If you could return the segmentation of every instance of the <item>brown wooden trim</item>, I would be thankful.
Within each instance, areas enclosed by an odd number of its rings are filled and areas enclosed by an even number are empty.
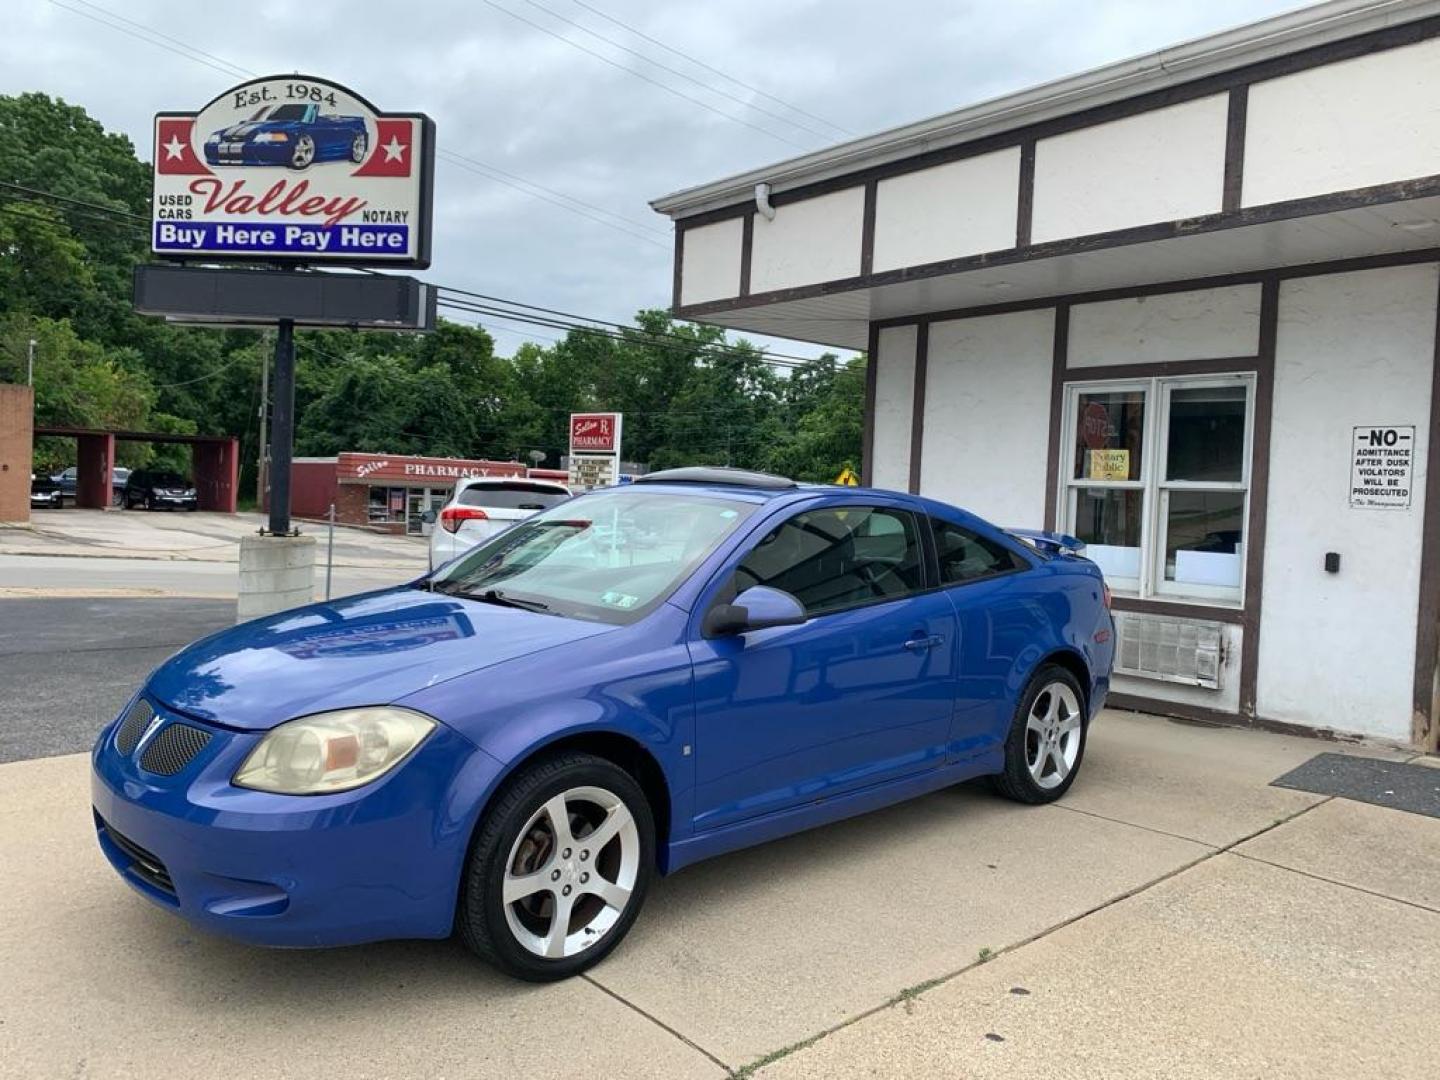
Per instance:
[[[1260,340],[1252,428],[1249,516],[1245,537],[1246,555],[1240,672],[1240,712],[1251,718],[1258,716],[1258,658],[1262,623],[1263,575],[1268,504],[1275,364],[1278,330],[1280,279],[1273,277],[1262,283],[1260,319]]]
[[[1112,596],[1112,606],[1115,611],[1235,624],[1244,622],[1241,609],[1158,599],[1144,599],[1121,596]]]
[[[1016,248],[1028,248],[1031,244],[1034,197],[1036,145],[1034,139],[1021,143],[1020,150]]]
[[[1174,86],[1167,87],[1007,131],[921,153],[773,193],[770,201],[776,206],[943,164],[1168,107],[1293,73],[1415,43],[1440,35],[1440,16],[1433,16],[1326,43]],[[750,201],[748,197],[722,207],[675,219],[690,225],[705,224],[740,215]]]
[[[1364,736],[1342,732],[1329,728],[1321,728],[1258,717],[1250,717],[1202,705],[1127,694],[1114,693],[1107,696],[1105,707],[1162,716],[1193,723],[1224,727],[1247,727],[1271,732],[1332,742],[1361,743]]]
[[[929,323],[923,320],[918,323],[914,367],[914,389],[912,415],[909,480],[908,489],[914,495],[920,491],[925,409],[929,342]]]
[[[1196,704],[1122,693],[1111,693],[1106,697],[1105,707],[1179,718],[1220,726],[1234,726],[1245,723],[1246,718],[1237,713],[1231,713],[1211,707]]]
[[[684,241],[685,229],[677,226],[675,233],[673,265],[672,274],[672,309],[678,310],[682,306],[681,298],[683,275]]]
[[[1233,285],[1262,283],[1268,279],[1287,280],[1440,261],[1440,246],[1423,249],[1237,272],[1144,285],[1122,286],[985,305],[894,317],[878,320],[880,328],[912,324],[923,318],[935,322],[950,321],[1040,309],[1064,303],[1074,305],[1202,290]]]
[[[1051,241],[863,275],[693,305],[676,311],[680,317],[698,319],[711,315],[913,281],[1038,260],[1092,252],[1288,220],[1440,195],[1440,173],[1426,177],[1200,216],[1194,218],[1136,226],[1108,232]]]
[[[1440,753],[1440,688],[1437,684],[1437,665],[1440,661],[1440,296],[1437,296],[1436,338],[1434,347],[1424,503],[1412,721],[1412,740],[1417,747],[1429,753]]]
[[[1258,371],[1259,361],[1257,357],[1236,357],[1074,367],[1066,367],[1065,376],[1066,382],[1082,382],[1092,380],[1108,380],[1162,378],[1184,375],[1221,375]]]
[[[862,223],[860,272],[862,276],[871,274],[873,270],[875,231],[878,193],[878,181],[871,180],[865,184]]]
[[[868,334],[867,357],[864,392],[861,467],[862,484],[869,486],[873,484],[873,474],[875,410],[878,379],[879,346],[880,328],[871,322]]]
[[[1232,88],[1229,94],[1223,180],[1222,211],[1235,212],[1241,208],[1242,200],[1245,140],[1248,106],[1248,84]]]
[[[739,296],[744,297],[750,295],[751,287],[751,269],[753,249],[755,213],[753,210],[742,218],[742,228],[740,262]]]
[[[1070,316],[1070,304],[1059,303],[1054,312],[1051,391],[1049,425],[1049,450],[1044,510],[1045,517],[1044,528],[1056,530],[1059,513],[1058,508],[1060,441],[1062,431],[1065,371],[1068,360],[1068,343]]]

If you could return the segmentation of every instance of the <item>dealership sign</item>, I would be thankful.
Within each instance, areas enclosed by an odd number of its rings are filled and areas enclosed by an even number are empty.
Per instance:
[[[424,267],[429,266],[434,143],[434,122],[420,113],[381,113],[358,94],[324,79],[297,75],[259,78],[225,92],[196,113],[162,113],[155,116],[152,251],[168,258],[227,259]]]

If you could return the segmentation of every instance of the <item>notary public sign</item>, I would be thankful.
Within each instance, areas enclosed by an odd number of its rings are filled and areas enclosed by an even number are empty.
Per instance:
[[[155,119],[152,251],[168,258],[225,259],[429,267],[435,124],[419,113],[383,113],[351,90],[317,77],[294,75],[259,78],[230,89],[196,113],[159,113]]]

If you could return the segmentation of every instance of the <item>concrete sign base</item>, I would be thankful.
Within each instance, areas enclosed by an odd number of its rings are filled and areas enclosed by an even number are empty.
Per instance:
[[[316,540],[309,536],[252,536],[241,537],[239,556],[239,585],[237,607],[237,623],[312,602],[314,595]]]

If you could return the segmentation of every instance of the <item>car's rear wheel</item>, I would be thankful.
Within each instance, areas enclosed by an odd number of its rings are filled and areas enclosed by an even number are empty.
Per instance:
[[[551,981],[580,973],[602,960],[624,937],[638,915],[654,869],[654,819],[642,789],[631,775],[607,760],[587,754],[571,753],[544,761],[517,774],[486,813],[473,844],[457,911],[457,925],[471,950],[511,974],[530,981]]]
[[[1005,746],[1005,769],[991,779],[999,794],[1019,801],[1034,804],[1051,802],[1061,797],[1073,783],[1083,759],[1087,729],[1083,689],[1071,671],[1058,665],[1046,664],[1035,673],[1019,701]]]
[[[313,138],[308,135],[300,135],[296,141],[289,164],[290,168],[300,170],[307,168],[315,159],[315,144]]]
[[[350,154],[352,162],[357,164],[363,161],[368,146],[366,134],[362,133],[355,136],[352,142]]]

